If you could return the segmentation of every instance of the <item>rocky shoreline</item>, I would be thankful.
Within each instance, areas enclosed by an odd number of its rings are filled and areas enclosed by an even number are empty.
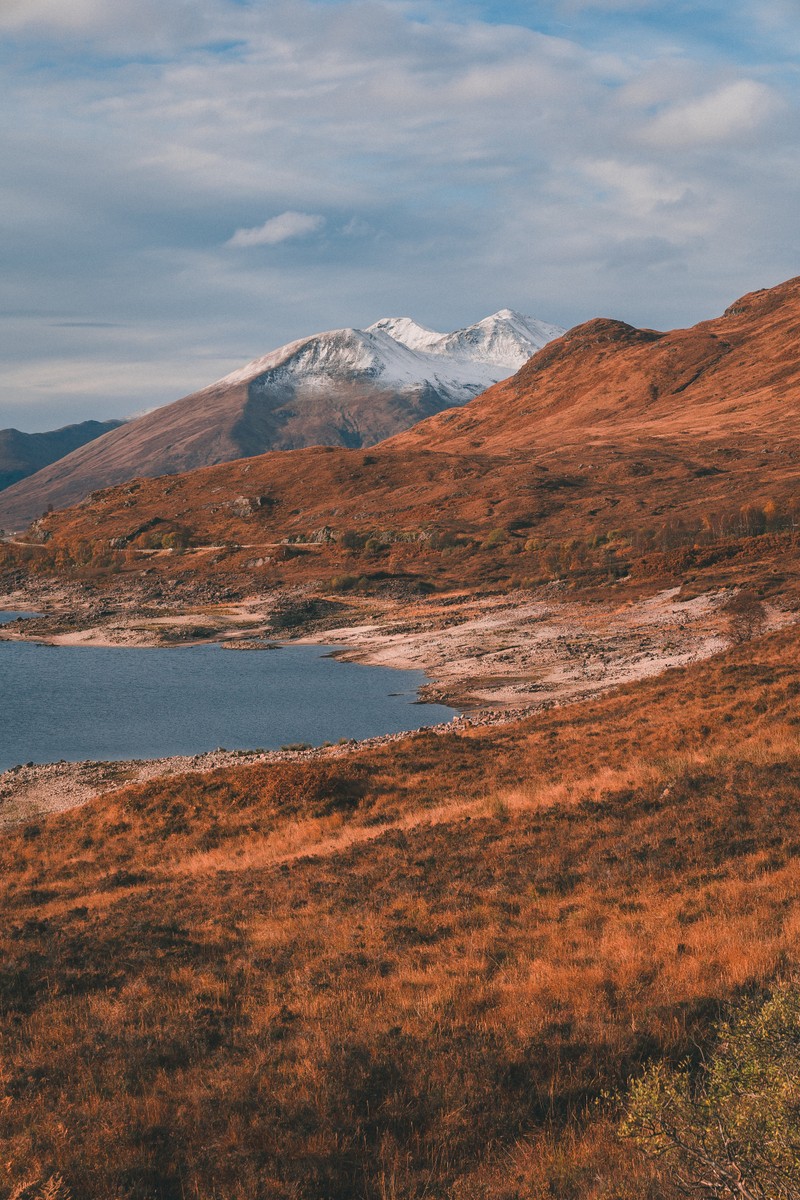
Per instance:
[[[365,739],[344,739],[337,744],[298,749],[256,750],[252,751],[219,749],[197,754],[150,759],[66,762],[18,765],[0,773],[0,826],[32,821],[41,816],[79,807],[99,795],[127,786],[155,779],[265,762],[297,762],[340,758],[361,750],[383,746],[423,733],[438,735],[458,733],[472,727],[504,724],[530,715],[531,710],[505,711],[488,710],[478,715],[460,714],[446,722],[416,731],[392,733]]]
[[[304,602],[302,597],[271,594],[241,602],[169,611],[72,603],[68,592],[46,597],[24,592],[4,597],[3,606],[10,611],[50,610],[49,614],[0,627],[0,638],[66,645],[159,646],[217,641],[230,650],[267,651],[285,642],[324,643],[335,647],[334,656],[369,664],[425,671],[430,681],[420,689],[420,700],[448,704],[464,714],[433,730],[443,732],[509,722],[548,708],[595,697],[619,685],[708,657],[729,645],[723,606],[730,593],[724,591],[683,598],[675,587],[622,605],[586,604],[551,593],[461,598],[457,605],[442,597],[403,605],[366,601],[350,606],[347,624],[315,619],[276,634],[274,614]],[[253,762],[299,760],[352,753],[352,748],[386,744],[414,734],[402,733],[320,748],[261,751],[212,751],[197,755],[125,762],[92,762],[18,766],[0,775],[0,826],[81,805],[96,795],[138,781]],[[796,615],[774,608],[768,612],[769,629],[794,622]]]

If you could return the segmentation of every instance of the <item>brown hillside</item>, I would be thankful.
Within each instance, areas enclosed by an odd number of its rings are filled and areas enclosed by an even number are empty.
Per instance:
[[[675,1180],[615,1138],[615,1107],[594,1102],[619,1089],[648,1061],[701,1055],[720,1004],[790,972],[800,956],[797,629],[707,662],[523,724],[461,736],[421,733],[393,746],[310,762],[242,768],[149,783],[4,834],[0,842],[0,1041],[0,1195],[108,1200],[539,1200],[678,1200]]]
[[[494,381],[507,377],[534,349],[560,330],[504,309],[469,328],[440,336],[405,319],[387,319],[366,330],[336,329],[293,342],[255,360],[203,390],[133,420],[121,436],[107,438],[94,449],[68,457],[54,470],[44,470],[0,499],[0,525],[20,530],[45,510],[81,501],[93,490],[136,476],[152,477],[259,454],[314,445],[367,447],[455,404],[462,404]],[[403,339],[421,337],[424,349],[412,349]]]
[[[235,573],[259,584],[323,579],[337,573],[389,576],[421,571],[435,582],[455,584],[501,579],[542,580],[597,569],[623,573],[630,556],[795,528],[797,517],[800,279],[742,298],[721,319],[665,335],[600,320],[580,326],[539,352],[511,381],[493,388],[462,409],[450,410],[368,451],[316,448],[259,456],[168,478],[140,480],[102,492],[80,506],[44,519],[34,532],[42,547],[27,554],[48,571],[62,550],[78,567],[92,560],[116,569],[138,570],[146,552],[148,568]],[[174,543],[196,548],[192,560],[153,560],[151,548]],[[285,541],[307,545],[285,550]]]
[[[402,394],[362,384],[332,381],[326,391],[294,389],[284,395],[258,393],[253,383],[216,384],[130,422],[93,445],[84,446],[9,489],[0,497],[0,526],[20,529],[51,506],[58,508],[79,501],[96,488],[109,486],[139,475],[153,477],[261,454],[267,449],[284,450],[313,445],[370,445],[442,409],[442,399],[429,387]]]
[[[141,462],[150,463],[154,475],[195,468],[211,461],[224,461],[248,452],[232,440],[231,431],[246,400],[246,384],[223,390],[209,388],[111,431],[96,443],[83,446],[7,490],[0,499],[0,524],[11,529],[21,528],[52,505],[57,508],[75,502],[97,487],[124,481],[141,471]]]
[[[786,436],[794,440],[800,408],[800,276],[774,288],[748,294],[730,306],[723,316],[688,329],[664,333],[636,329],[622,322],[599,318],[576,327],[535,355],[512,379],[496,386],[462,410],[445,412],[391,440],[395,448],[434,447],[447,452],[468,452],[479,447],[485,452],[555,448],[584,439],[645,437],[696,438],[699,445],[723,436],[752,433],[763,438],[771,448]]]

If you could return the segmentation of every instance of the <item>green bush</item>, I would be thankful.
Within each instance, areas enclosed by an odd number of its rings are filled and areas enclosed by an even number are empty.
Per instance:
[[[330,590],[337,592],[345,592],[353,590],[359,583],[360,577],[352,574],[342,574],[333,577],[330,581]]]
[[[669,1164],[670,1176],[687,1196],[710,1200],[795,1200],[800,1194],[800,991],[796,985],[782,985],[766,1000],[741,1003],[719,1026],[714,1051],[694,1074],[687,1063],[677,1069],[662,1063],[651,1067],[631,1088],[622,1135],[633,1139],[644,1152]]]

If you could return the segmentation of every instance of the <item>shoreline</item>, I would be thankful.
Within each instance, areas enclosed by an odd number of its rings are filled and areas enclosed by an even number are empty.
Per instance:
[[[353,753],[383,746],[425,733],[440,736],[462,732],[475,727],[509,723],[531,714],[520,712],[516,714],[485,713],[480,719],[459,713],[448,722],[360,739],[347,739],[335,744],[294,750],[212,750],[193,754],[139,759],[60,761],[52,763],[16,765],[0,773],[0,828],[35,820],[39,817],[80,807],[100,795],[133,785],[159,779],[267,762],[302,762],[346,757]]]
[[[258,653],[272,645],[325,645],[331,657],[370,665],[422,671],[428,680],[418,689],[418,701],[442,703],[461,711],[450,721],[422,729],[454,733],[474,727],[505,724],[544,710],[594,698],[622,685],[712,656],[731,644],[721,609],[730,592],[707,592],[684,599],[676,586],[621,605],[591,605],[566,598],[524,594],[513,597],[466,598],[455,608],[434,600],[409,605],[364,603],[347,624],[316,626],[291,637],[269,625],[276,598],[255,597],[240,603],[200,607],[156,616],[133,607],[110,615],[101,623],[83,623],[75,608],[33,618],[45,627],[31,637],[2,625],[0,639],[58,645],[144,648],[214,643],[246,651],[249,639],[258,642]],[[150,779],[264,761],[293,761],[346,754],[415,735],[413,730],[306,750],[211,751],[163,758],[18,766],[0,774],[0,827],[81,805],[101,793]],[[799,615],[772,607],[765,632],[796,622]],[[31,611],[34,597],[20,593],[4,598],[6,612]],[[203,637],[183,636],[197,633],[204,619]],[[67,620],[73,628],[57,630]]]
[[[718,611],[731,594],[725,588],[684,597],[676,585],[643,598],[607,604],[582,602],[553,589],[507,596],[459,596],[456,605],[446,596],[411,603],[351,597],[347,612],[285,628],[272,624],[282,602],[299,599],[294,591],[252,597],[235,603],[187,606],[156,613],[130,604],[116,611],[85,612],[59,605],[16,628],[0,624],[0,640],[23,640],[49,645],[119,648],[162,648],[216,643],[227,649],[260,650],[276,645],[326,645],[332,657],[363,664],[422,671],[429,679],[420,690],[420,699],[444,704],[465,712],[537,706],[544,700],[573,700],[712,655],[729,643],[724,614]],[[797,615],[772,606],[765,631],[793,622]],[[17,592],[5,611],[17,611],[34,600],[24,592]]]
[[[294,749],[209,749],[187,754],[108,760],[90,759],[18,764],[0,771],[0,828],[81,806],[96,796],[133,784],[150,780],[261,762],[307,761],[321,758],[340,757],[357,749],[381,746],[424,731],[451,732],[458,726],[471,723],[463,712],[456,711],[449,721],[363,738],[343,738],[337,743]],[[257,653],[300,645],[313,645],[326,648],[323,657],[338,659],[342,656],[340,648],[321,640],[273,640],[255,645],[217,638],[190,641],[181,645],[160,643],[151,639],[122,644],[113,638],[97,636],[93,630],[50,636],[43,635],[23,636],[15,629],[15,636],[0,637],[3,641],[45,646],[81,646],[140,649],[190,648],[206,644]],[[436,702],[423,697],[428,682],[423,682],[417,689],[414,704],[425,705]],[[0,613],[21,612],[18,608],[0,608]],[[49,614],[37,613],[44,621]],[[0,624],[0,630],[8,629],[8,625]]]

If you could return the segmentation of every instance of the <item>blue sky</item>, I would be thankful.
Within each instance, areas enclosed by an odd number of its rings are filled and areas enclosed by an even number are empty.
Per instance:
[[[4,117],[0,214],[4,232],[0,278],[0,424],[35,430],[89,417],[126,416],[178,397],[296,336],[339,325],[366,325],[384,315],[409,315],[438,329],[453,329],[506,306],[568,326],[601,314],[665,329],[714,315],[743,292],[798,274],[800,0],[731,0],[726,4],[652,3],[648,0],[246,0],[5,0],[0,11],[0,63]]]

